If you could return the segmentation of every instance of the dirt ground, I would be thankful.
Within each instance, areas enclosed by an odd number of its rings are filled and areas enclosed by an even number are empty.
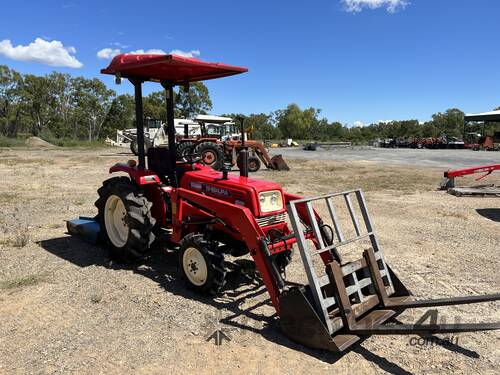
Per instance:
[[[338,374],[427,373],[496,374],[500,366],[500,334],[495,332],[456,334],[452,345],[415,344],[417,337],[371,337],[343,355],[307,349],[290,341],[281,334],[264,290],[256,284],[245,282],[243,276],[232,275],[226,294],[214,299],[198,296],[185,289],[179,278],[176,253],[157,251],[137,266],[127,266],[110,262],[105,250],[66,235],[65,220],[95,213],[96,190],[105,178],[110,164],[132,157],[113,149],[84,150],[44,149],[0,149],[0,175],[3,181],[0,193],[0,374],[76,373],[80,374],[171,373],[226,373],[230,371],[257,374],[334,373]],[[364,190],[386,260],[415,294],[424,298],[498,292],[500,288],[500,198],[459,198],[434,190],[443,173],[441,169],[422,169],[405,166],[392,166],[365,161],[289,160],[291,172],[261,171],[256,177],[276,180],[288,191],[308,196],[360,187]],[[450,323],[459,315],[461,322],[500,321],[500,303],[493,303],[443,308],[442,315]],[[300,259],[296,254],[288,272],[290,280],[304,274]],[[206,339],[219,327],[230,337],[219,346]],[[401,322],[414,322],[425,310],[419,309],[400,315]],[[497,177],[488,181],[500,183]]]

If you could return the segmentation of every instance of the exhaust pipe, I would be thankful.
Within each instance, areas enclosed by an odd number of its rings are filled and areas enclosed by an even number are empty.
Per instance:
[[[239,153],[239,157],[241,161],[240,172],[240,176],[243,177],[248,177],[248,152],[247,148],[245,144],[245,135],[244,118],[243,116],[239,116],[237,117],[240,123],[240,130],[242,137],[242,142],[241,149]]]

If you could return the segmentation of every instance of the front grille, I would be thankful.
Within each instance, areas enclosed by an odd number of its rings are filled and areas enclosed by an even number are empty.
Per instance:
[[[258,218],[256,218],[256,220],[259,225],[259,226],[263,227],[283,222],[285,222],[286,218],[286,212],[284,212],[279,214]]]

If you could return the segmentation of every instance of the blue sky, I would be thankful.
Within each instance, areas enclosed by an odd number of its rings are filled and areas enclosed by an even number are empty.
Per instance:
[[[98,76],[118,92],[132,92],[132,86],[126,83],[116,87],[112,77],[100,76],[99,69],[106,66],[109,60],[96,57],[105,48],[127,52],[141,49],[182,50],[209,61],[217,61],[249,67],[249,73],[207,82],[214,103],[213,114],[228,112],[266,113],[294,102],[302,107],[313,106],[322,109],[322,115],[331,120],[350,124],[383,120],[416,118],[425,121],[434,113],[454,106],[468,112],[482,112],[500,105],[500,49],[498,43],[500,32],[500,0],[404,0],[230,1],[121,1],[67,0],[25,1],[4,3],[0,40],[0,62],[24,73],[45,74],[54,70],[89,77]],[[147,84],[146,91],[155,89],[155,85]],[[106,50],[99,55],[109,55],[112,51]],[[50,66],[46,64],[71,66]]]

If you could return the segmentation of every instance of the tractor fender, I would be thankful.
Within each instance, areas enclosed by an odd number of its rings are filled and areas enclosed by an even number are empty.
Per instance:
[[[127,173],[134,182],[139,186],[151,184],[158,184],[161,182],[159,177],[152,171],[147,169],[140,169],[124,163],[117,163],[109,169],[109,173],[122,172]]]

